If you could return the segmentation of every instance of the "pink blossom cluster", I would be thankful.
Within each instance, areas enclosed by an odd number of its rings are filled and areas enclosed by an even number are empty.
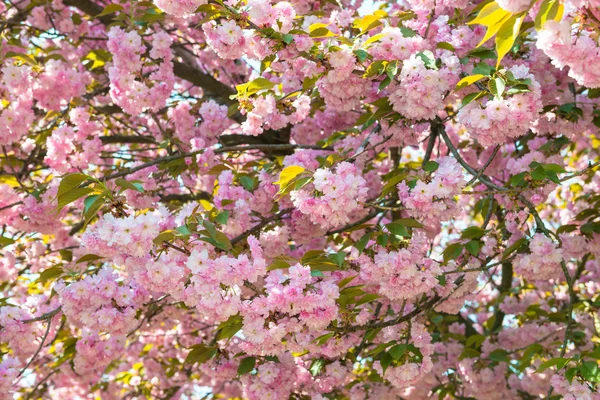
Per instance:
[[[76,342],[76,354],[74,360],[74,369],[76,373],[84,377],[91,382],[96,382],[108,365],[114,360],[119,358],[124,352],[126,339],[125,335],[113,335],[103,339],[100,335],[92,333],[88,330],[84,330],[81,338]]]
[[[248,32],[239,27],[234,20],[227,20],[218,24],[213,21],[207,22],[202,25],[202,29],[206,36],[206,40],[211,49],[220,57],[224,59],[236,59],[241,57],[247,52],[247,36]]]
[[[423,248],[423,238],[416,238],[408,248],[395,251],[388,251],[384,249],[379,249],[372,259],[364,254],[359,259],[361,266],[360,276],[366,282],[376,287],[378,293],[392,300],[410,300],[429,291],[438,284],[436,277],[442,272],[438,265],[424,255]]]
[[[457,210],[457,205],[452,201],[452,197],[460,193],[465,184],[462,168],[454,158],[447,156],[437,160],[439,166],[435,172],[433,178],[428,182],[419,179],[412,190],[404,181],[397,186],[399,191],[399,197],[409,214],[427,224],[434,224],[439,221],[449,219]]]
[[[514,264],[515,272],[529,280],[534,281],[555,279],[559,277],[561,273],[561,269],[560,264],[563,259],[563,253],[556,243],[546,236],[540,233],[536,233],[531,240],[529,244],[530,254],[520,255],[515,259]]]
[[[501,363],[493,367],[488,367],[484,365],[481,366],[475,365],[476,359],[471,358],[467,358],[458,363],[458,373],[461,379],[466,383],[465,388],[465,394],[479,399],[502,400],[510,397],[504,379],[498,379],[505,375],[507,367],[506,363]]]
[[[19,141],[23,136],[27,134],[34,119],[34,114],[32,109],[33,103],[33,90],[32,92],[33,81],[31,73],[31,68],[25,65],[18,66],[7,63],[1,68],[0,93],[10,102],[8,106],[4,102],[0,103],[0,123],[4,128],[0,134],[0,145],[6,145],[11,144]]]
[[[149,53],[149,59],[144,62],[141,55],[146,52],[146,46],[142,43],[142,39],[136,31],[125,31],[118,27],[112,27],[108,33],[109,40],[107,46],[113,57],[113,61],[108,69],[110,82],[110,94],[113,101],[129,114],[136,115],[148,109],[155,112],[165,105],[165,101],[171,93],[174,83],[174,79],[171,47],[172,39],[166,32],[158,32],[152,36],[151,49]],[[147,78],[137,79],[140,71],[152,63],[158,63],[158,68],[151,71]]]
[[[464,281],[458,286],[454,281],[446,282],[446,285],[438,288],[438,294],[442,296],[448,299],[438,305],[434,308],[440,312],[453,313],[458,313],[466,302],[471,301],[476,298],[475,294],[478,287],[478,276],[474,273],[467,273],[464,277]],[[453,262],[449,262],[447,268],[455,270],[457,265]],[[476,268],[474,265],[472,268]]]
[[[468,133],[482,145],[487,146],[504,143],[511,138],[515,138],[524,135],[531,126],[532,122],[536,120],[542,108],[540,85],[526,65],[516,65],[508,69],[516,79],[529,80],[529,92],[513,94],[506,98],[495,97],[494,99],[482,102],[474,101],[461,108],[458,114],[458,120],[466,126]]]
[[[318,80],[317,85],[320,94],[329,108],[338,112],[347,112],[358,106],[362,97],[370,93],[371,86],[364,80],[354,74],[350,74],[344,82],[344,84],[340,84],[328,74]]]
[[[57,196],[58,188],[58,181],[49,186],[47,190],[38,197],[31,195],[27,196],[22,199],[23,205],[16,210],[21,218],[15,218],[13,222],[14,226],[23,229],[28,229],[42,233],[57,235],[64,230],[64,226],[60,223],[59,219],[67,213],[64,209],[57,213],[55,200]]]
[[[45,162],[59,173],[63,174],[69,172],[74,172],[86,169],[89,164],[94,164],[99,161],[102,147],[102,143],[97,135],[102,128],[98,123],[90,120],[90,114],[82,108],[75,108],[69,113],[71,121],[77,129],[77,132],[73,127],[65,125],[57,128],[47,140],[47,153]]]
[[[497,0],[497,4],[503,9],[512,13],[517,14],[527,10],[531,6],[531,2],[527,0]]]
[[[579,382],[576,378],[570,383],[562,375],[557,374],[551,377],[551,383],[556,393],[562,396],[564,400],[596,400],[599,398],[598,393],[592,393],[588,385],[582,382]]]
[[[444,99],[452,85],[458,81],[457,69],[460,65],[457,57],[453,55],[443,57],[444,65],[440,70],[427,68],[424,61],[419,55],[413,54],[409,59],[404,60],[401,72],[398,77],[399,82],[392,89],[389,100],[395,111],[410,119],[417,120],[434,119],[438,113],[444,109]]]
[[[560,22],[550,20],[546,21],[542,29],[538,34],[537,47],[550,57],[554,66],[560,69],[568,68],[568,75],[572,78],[576,80],[578,84],[591,88],[596,88],[600,87],[600,73],[597,68],[590,68],[590,66],[595,65],[600,61],[600,48],[597,42],[587,30],[572,32],[571,22],[565,19]]]
[[[426,330],[425,326],[419,323],[413,322],[410,329],[410,339],[412,343],[421,353],[423,357],[420,364],[416,362],[410,361],[394,366],[390,366],[384,373],[379,361],[374,364],[374,368],[379,374],[390,382],[395,388],[403,389],[416,384],[424,378],[433,368],[432,356],[434,352],[434,345],[431,343],[432,339],[431,335]]]
[[[310,267],[297,264],[289,268],[288,275],[279,269],[270,272],[266,278],[266,295],[257,297],[250,303],[245,304],[241,312],[244,317],[243,334],[247,342],[241,345],[248,354],[259,354],[263,352],[270,354],[278,354],[283,350],[281,340],[290,333],[296,338],[287,340],[287,347],[293,351],[302,349],[306,345],[333,320],[337,317],[338,307],[335,301],[339,296],[339,287],[331,281],[317,281],[311,274]],[[276,322],[271,321],[274,316],[279,316]]]
[[[169,294],[176,298],[182,298],[184,287],[184,278],[189,277],[189,271],[185,267],[185,257],[180,253],[170,252],[167,254],[162,254],[156,259],[149,256],[145,257],[129,257],[125,262],[126,270],[136,284],[153,294],[153,297],[159,297],[164,294]]]
[[[258,97],[252,101],[253,110],[247,113],[247,119],[241,124],[242,131],[246,134],[256,136],[263,132],[265,125],[272,129],[280,129],[284,127],[289,123],[296,124],[304,120],[309,115],[311,101],[309,97],[305,95],[298,96],[290,105],[295,109],[289,116],[278,111],[277,103],[273,95],[269,94],[263,97]]]
[[[149,213],[136,216],[129,216],[125,218],[117,218],[110,214],[103,215],[98,222],[86,230],[82,237],[82,244],[92,253],[104,257],[110,257],[116,259],[122,259],[130,256],[139,257],[145,256],[152,249],[153,241],[160,232],[160,227],[156,224],[155,215]]]
[[[222,321],[238,313],[241,307],[241,290],[245,282],[256,283],[259,277],[266,273],[266,265],[258,239],[249,236],[248,241],[252,254],[252,261],[247,255],[243,254],[237,257],[232,257],[223,255],[216,257],[205,248],[194,249],[188,259],[185,265],[191,273],[190,285],[185,289],[185,301],[189,306],[193,306],[203,315],[217,321]]]
[[[423,38],[419,35],[415,35],[411,37],[405,37],[400,29],[401,28],[390,27],[386,27],[380,32],[385,36],[369,48],[369,53],[375,58],[373,59],[390,61],[399,60],[407,60],[413,55],[423,50],[425,46]]]
[[[250,8],[248,15],[251,21],[260,26],[269,26],[275,30],[282,33],[288,33],[292,28],[296,13],[292,5],[286,1],[277,1],[273,6],[270,0],[249,0],[248,5]]]
[[[175,17],[187,17],[195,11],[195,10],[202,5],[207,4],[207,0],[154,0],[154,4],[160,9],[166,13],[171,15]]]
[[[215,143],[218,137],[231,123],[227,116],[228,110],[226,106],[220,105],[212,99],[202,103],[198,111],[201,119],[201,123],[195,115],[190,104],[186,102],[181,102],[175,107],[169,109],[168,114],[169,118],[173,121],[177,137],[185,144],[194,143],[194,146],[202,148],[207,147]]]
[[[102,332],[107,332],[117,335],[127,334],[137,325],[136,312],[139,300],[136,295],[136,288],[118,280],[118,276],[112,268],[104,267],[94,275],[87,275],[84,279],[67,284],[63,281],[56,282],[54,289],[58,294],[62,310],[71,322],[91,331]]]
[[[297,363],[295,359],[288,352],[280,358],[278,363],[268,362],[262,364],[257,367],[257,375],[245,375],[241,378],[243,386],[244,397],[250,400],[259,400],[271,398],[288,398],[293,390],[293,382],[303,381],[307,383],[310,381],[309,374],[307,370]]]
[[[23,308],[14,306],[5,306],[0,308],[0,338],[0,342],[10,343],[15,355],[20,358],[24,359],[34,353],[39,345],[36,339],[41,333],[41,329],[39,323],[24,323],[21,322],[33,318],[33,315]]]
[[[82,96],[86,91],[86,85],[89,81],[89,77],[86,72],[80,72],[72,68],[68,63],[58,60],[49,60],[45,65],[44,71],[38,75],[33,86],[33,93],[38,105],[45,109],[58,111],[69,102],[72,98]]]
[[[17,377],[20,371],[21,363],[15,358],[9,355],[5,355],[2,359],[0,363],[0,400],[8,400],[13,398],[11,394],[11,388]]]
[[[310,217],[311,221],[325,229],[334,228],[348,223],[351,217],[356,217],[356,213],[364,210],[362,205],[367,199],[367,191],[366,182],[355,165],[347,162],[338,163],[334,173],[330,168],[318,168],[314,174],[314,181],[311,189],[303,189],[292,191],[291,198],[294,205],[299,211]]]

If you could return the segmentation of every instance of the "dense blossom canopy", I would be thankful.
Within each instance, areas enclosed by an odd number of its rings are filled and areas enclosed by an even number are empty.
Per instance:
[[[0,399],[230,399],[265,400],[470,399],[600,399],[600,1],[596,0],[271,0],[1,0],[0,16]]]

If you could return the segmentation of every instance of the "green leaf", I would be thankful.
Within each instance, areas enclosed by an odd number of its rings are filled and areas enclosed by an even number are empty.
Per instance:
[[[240,375],[243,375],[250,372],[254,369],[256,361],[256,357],[245,357],[240,363],[238,367],[237,373]]]
[[[44,282],[62,275],[63,271],[62,267],[54,266],[43,271],[38,279],[38,282]]]
[[[13,239],[2,236],[0,236],[0,248],[5,247],[7,246],[15,243],[15,240]]]
[[[567,369],[564,375],[565,375],[565,377],[569,382],[569,384],[572,384],[572,381],[575,375],[578,373],[579,369],[580,368],[574,367]]]
[[[486,77],[491,75],[495,70],[496,69],[492,66],[491,66],[485,62],[480,62],[475,65],[475,66],[472,71],[473,74],[481,74],[486,76]],[[485,49],[479,49],[479,53],[483,50],[490,53],[491,57],[488,58],[495,58],[495,54],[493,51]]]
[[[380,295],[371,293],[368,293],[364,295],[356,302],[355,306],[357,307],[363,304],[365,304],[373,301],[381,297]]]
[[[124,11],[124,7],[120,5],[116,4],[111,4],[107,6],[106,6],[101,13],[95,16],[94,18],[98,18],[107,15],[120,11]]]
[[[514,252],[527,242],[527,238],[521,238],[516,241],[509,247],[505,250],[502,256],[503,260],[507,258]]]
[[[336,36],[335,34],[328,29],[324,27],[320,27],[310,31],[309,36],[312,38],[318,38],[331,37]]]
[[[509,354],[506,350],[502,349],[495,349],[495,350],[491,352],[488,358],[495,361],[509,362],[510,361]]]
[[[341,288],[348,284],[349,283],[359,275],[355,275],[343,279],[338,282],[338,287]]]
[[[58,201],[57,210],[58,211],[62,210],[65,206],[94,191],[94,189],[90,188],[78,188],[76,189],[72,189],[58,197]]]
[[[428,161],[422,166],[423,170],[429,173],[435,172],[439,167],[439,164],[435,161]]]
[[[202,364],[215,356],[217,352],[217,348],[213,346],[197,345],[189,352],[184,362],[186,364],[193,365],[197,363]]]
[[[483,97],[487,94],[484,90],[479,92],[471,93],[464,97],[461,104],[461,108],[464,107],[473,101]]]
[[[358,49],[353,52],[357,58],[361,63],[365,61],[369,55],[368,52],[362,49]]]
[[[87,197],[84,201],[84,224],[87,225],[100,209],[104,203],[105,199],[103,195],[93,195]]]
[[[600,370],[597,363],[592,361],[586,361],[581,364],[579,368],[580,373],[583,378],[591,382],[600,382]]]
[[[424,228],[424,225],[412,218],[401,218],[393,221],[393,223],[397,223],[407,227],[416,228]]]
[[[483,228],[476,226],[472,226],[463,230],[463,231],[461,235],[461,239],[478,239],[482,237],[485,233],[485,231]]]
[[[92,195],[87,197],[84,200],[84,213],[86,213],[94,203],[97,199],[101,197],[100,195]]]
[[[381,355],[380,362],[384,375],[387,369],[391,364],[393,360],[392,356],[390,356],[390,354],[386,352]]]
[[[527,175],[527,172],[522,172],[512,176],[511,177],[509,181],[510,185],[514,187],[518,187],[524,184],[525,184],[525,180],[524,180]]]
[[[540,165],[534,169],[530,172],[532,179],[539,180],[543,180],[547,178],[544,168]]]
[[[331,338],[334,336],[334,333],[327,333],[329,334],[325,334],[318,337],[313,340],[312,343],[315,343],[320,346],[324,344]]]
[[[82,183],[88,179],[87,175],[79,173],[74,173],[63,177],[60,183],[58,188],[57,197],[59,197],[63,195],[69,191],[77,187]]]
[[[437,70],[438,68],[436,64],[435,56],[434,55],[431,51],[427,50],[417,53],[417,56],[422,59],[426,67],[430,69]]]
[[[499,77],[497,77],[489,81],[489,87],[490,91],[495,97],[500,98],[504,92],[505,88],[505,83],[503,79]]]
[[[480,334],[476,334],[469,337],[466,342],[465,345],[467,347],[479,348],[486,338],[486,336]]]
[[[566,358],[558,357],[557,358],[553,358],[541,364],[538,368],[537,373],[540,373],[549,368],[555,366],[557,367],[557,370],[561,370],[570,360],[570,358]]]
[[[396,361],[400,360],[407,350],[407,345],[405,344],[397,344],[390,348],[388,352]]]
[[[76,264],[87,262],[95,261],[104,258],[94,254],[88,254],[79,258],[76,262]]]
[[[557,173],[562,173],[566,172],[565,168],[562,166],[558,164],[554,163],[550,163],[548,164],[544,164],[542,165],[543,167],[546,171],[551,171]]]
[[[217,336],[218,340],[229,339],[242,329],[243,323],[243,318],[238,314],[231,316],[225,321],[220,323],[217,330]]]
[[[297,180],[296,181],[294,185],[294,190],[299,190],[313,180],[313,177],[305,177]]]
[[[414,30],[403,26],[400,26],[399,28],[403,36],[403,37],[408,38],[414,37],[418,34]]]
[[[313,359],[309,368],[309,372],[310,371],[312,376],[317,376],[322,370],[325,364],[325,360],[321,359]]]
[[[167,230],[160,233],[157,237],[153,239],[153,243],[159,245],[174,238],[175,236],[175,232],[171,230]]]
[[[438,42],[436,46],[437,48],[446,50],[454,52],[455,51],[455,47],[451,44],[447,42]]]
[[[389,232],[397,236],[405,237],[409,237],[411,236],[405,226],[401,224],[396,222],[392,222],[385,225]]]
[[[461,360],[465,359],[466,358],[477,358],[480,356],[480,352],[472,348],[465,348],[460,355],[458,359]]]
[[[385,72],[386,62],[382,61],[378,60],[380,61],[375,61],[369,64],[364,74],[363,73],[363,78],[367,78],[376,77],[380,75]]]
[[[222,225],[226,225],[230,215],[229,211],[224,211],[220,213],[215,217],[215,221]]]
[[[142,185],[138,182],[129,182],[122,178],[119,178],[115,180],[115,184],[119,186],[124,189],[129,189],[142,193],[144,192],[144,189]]]
[[[446,248],[443,253],[443,259],[445,263],[446,263],[451,260],[458,258],[461,254],[464,248],[463,244],[459,243],[453,243]]]
[[[465,249],[474,256],[476,256],[479,254],[480,248],[480,242],[476,240],[471,240],[465,245]]]

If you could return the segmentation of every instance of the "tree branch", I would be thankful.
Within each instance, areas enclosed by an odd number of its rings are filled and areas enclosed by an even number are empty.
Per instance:
[[[264,227],[270,223],[274,221],[278,220],[285,215],[293,211],[295,208],[286,208],[263,220],[263,221],[247,231],[236,237],[231,240],[232,247],[238,243],[254,233],[258,232]]]

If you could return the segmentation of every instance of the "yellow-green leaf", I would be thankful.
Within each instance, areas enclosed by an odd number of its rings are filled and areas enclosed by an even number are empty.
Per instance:
[[[506,15],[511,13],[503,9],[494,1],[490,3],[483,7],[475,19],[474,19],[466,24],[471,25],[476,24],[490,27],[498,24]]]
[[[511,49],[519,33],[520,28],[525,14],[512,15],[510,18],[503,23],[498,32],[495,40],[498,57],[496,68],[498,68],[503,58]]]
[[[459,90],[472,84],[486,77],[482,74],[476,74],[474,75],[468,76],[462,79],[458,82],[456,86],[456,90]]]
[[[388,14],[382,10],[376,10],[373,14],[367,15],[354,21],[353,26],[361,31],[361,34],[366,32],[376,27],[381,25],[381,18],[385,17]]]
[[[114,13],[118,11],[120,11],[124,10],[124,7],[120,5],[116,4],[109,4],[111,5],[106,6],[101,13],[95,16],[95,18],[96,18]]]
[[[564,5],[558,0],[544,0],[541,5],[539,10],[535,18],[535,26],[536,30],[542,29],[546,21],[553,20],[559,22],[562,18],[564,11]]]
[[[285,188],[292,180],[300,174],[305,171],[305,168],[298,166],[288,166],[281,171],[278,182],[273,183],[279,185],[281,189]]]

